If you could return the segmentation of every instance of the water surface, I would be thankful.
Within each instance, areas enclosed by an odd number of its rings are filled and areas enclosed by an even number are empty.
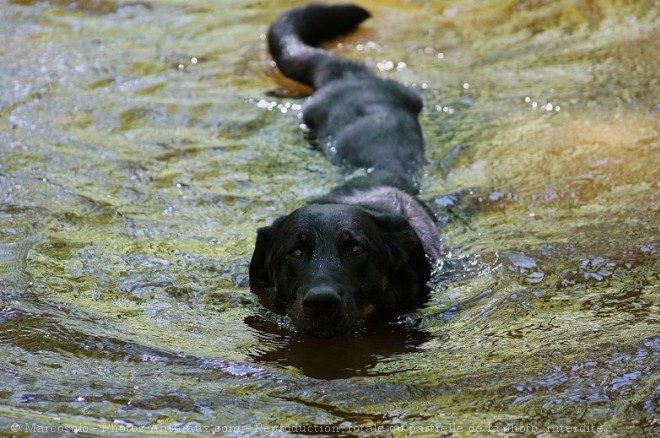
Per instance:
[[[232,436],[279,436],[342,432],[348,435],[501,435],[508,432],[652,435],[660,429],[658,255],[660,10],[654,1],[362,1],[375,15],[357,33],[330,47],[420,91],[425,101],[422,123],[428,147],[421,198],[436,212],[452,254],[433,279],[428,305],[390,325],[371,326],[350,338],[319,341],[295,336],[286,320],[269,312],[247,288],[247,268],[257,228],[330,189],[342,175],[305,142],[299,119],[301,99],[270,98],[268,91],[282,85],[265,51],[264,35],[270,22],[294,1],[0,1],[0,431],[30,432],[217,433]]]

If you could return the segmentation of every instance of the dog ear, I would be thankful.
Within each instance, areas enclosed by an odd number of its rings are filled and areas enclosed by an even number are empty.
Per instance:
[[[376,214],[372,214],[375,222],[380,229],[391,263],[397,267],[407,262],[411,253],[415,247],[420,245],[419,239],[407,220],[402,216],[395,214],[380,213]]]
[[[415,231],[404,217],[396,214],[382,213],[372,214],[375,222],[380,228],[390,262],[395,271],[406,265],[414,270],[423,282],[427,281],[430,275],[430,268],[420,239]]]
[[[268,271],[268,264],[270,260],[273,242],[277,233],[279,225],[283,219],[283,216],[274,221],[272,225],[258,229],[255,247],[250,263],[249,270],[249,284],[251,288],[255,286],[260,287],[264,290],[270,289],[270,277]]]

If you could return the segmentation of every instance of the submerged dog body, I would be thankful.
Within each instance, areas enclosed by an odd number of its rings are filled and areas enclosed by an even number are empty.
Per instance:
[[[350,170],[365,169],[364,176],[351,179],[324,196],[278,219],[270,226],[259,229],[249,271],[251,288],[265,291],[273,305],[290,316],[298,330],[317,336],[328,336],[352,332],[367,318],[387,318],[396,312],[418,306],[426,299],[432,264],[443,256],[444,252],[433,215],[416,197],[417,189],[416,175],[423,162],[423,137],[417,117],[422,108],[421,98],[413,91],[396,82],[376,77],[366,66],[345,60],[317,47],[321,43],[350,32],[370,15],[365,9],[351,5],[332,6],[312,5],[284,13],[270,28],[268,38],[270,52],[283,75],[313,87],[316,91],[303,106],[303,120],[333,162]]]

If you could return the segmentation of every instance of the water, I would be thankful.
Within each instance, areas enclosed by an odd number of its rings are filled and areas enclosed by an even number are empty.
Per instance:
[[[433,292],[426,307],[389,325],[374,325],[349,338],[319,341],[294,335],[287,320],[269,312],[247,288],[247,268],[257,228],[333,187],[341,175],[305,141],[299,118],[301,99],[269,92],[284,82],[273,73],[263,39],[268,24],[293,2],[216,1],[160,2],[11,0],[0,3],[0,405],[0,430],[24,433],[217,433],[230,436],[279,436],[341,432],[347,435],[491,435],[508,433],[651,435],[659,431],[658,216],[660,23],[655,2],[564,1],[552,2],[365,2],[375,16],[358,32],[335,46],[341,55],[365,61],[382,75],[414,86],[426,100],[422,120],[428,148],[421,196],[438,215],[452,254],[432,280]]]

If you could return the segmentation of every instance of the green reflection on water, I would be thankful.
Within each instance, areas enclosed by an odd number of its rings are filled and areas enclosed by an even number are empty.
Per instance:
[[[396,434],[453,433],[560,432],[559,427],[598,427],[610,434],[657,430],[658,340],[658,93],[659,50],[658,8],[651,2],[582,1],[536,2],[367,2],[375,17],[337,48],[341,55],[367,62],[381,74],[414,86],[424,97],[427,158],[422,196],[437,213],[453,254],[436,278],[428,305],[410,318],[418,327],[398,327],[390,332],[375,331],[325,347],[345,356],[322,355],[324,364],[309,357],[317,346],[286,331],[286,322],[266,313],[245,285],[255,229],[328,189],[341,177],[318,152],[306,147],[297,116],[300,100],[269,98],[264,92],[275,87],[263,39],[268,23],[293,2],[195,2],[6,2],[1,9],[0,140],[0,361],[0,428],[30,424],[77,424],[92,431],[121,431],[195,432],[194,427],[241,427],[240,433],[268,434],[256,425],[324,425],[342,430],[369,432],[380,425]]]

